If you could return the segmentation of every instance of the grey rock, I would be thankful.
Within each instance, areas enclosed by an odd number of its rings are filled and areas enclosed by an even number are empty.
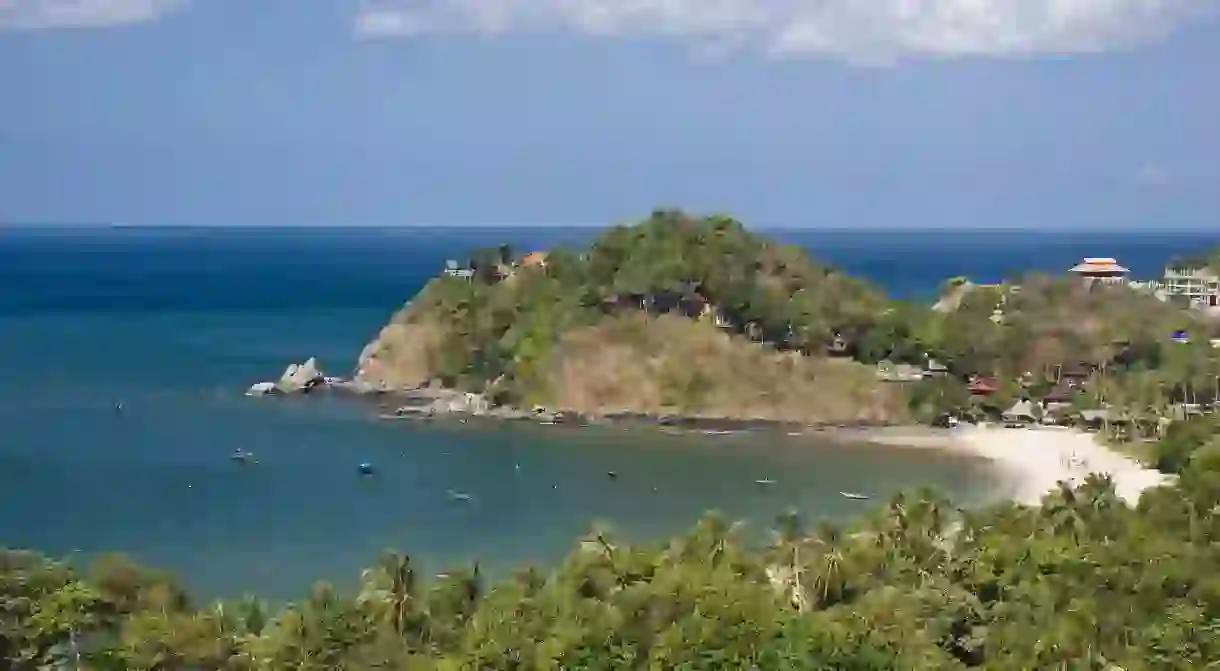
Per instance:
[[[245,395],[248,396],[258,396],[273,395],[281,393],[275,382],[259,382],[252,385],[247,391]]]
[[[289,365],[275,386],[284,393],[293,393],[309,391],[318,386],[325,384],[325,376],[319,371],[315,357],[311,357],[303,363]]]

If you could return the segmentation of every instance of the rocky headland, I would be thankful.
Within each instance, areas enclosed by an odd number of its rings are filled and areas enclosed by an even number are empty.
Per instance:
[[[330,391],[378,396],[389,417],[474,416],[562,423],[585,423],[612,420],[729,428],[761,424],[797,426],[879,425],[909,422],[905,398],[895,387],[878,382],[873,368],[828,352],[855,311],[872,312],[885,301],[873,287],[811,262],[802,251],[758,238],[729,218],[698,219],[671,212],[659,212],[640,226],[614,228],[585,251],[555,250],[515,257],[506,249],[476,251],[466,264],[451,264],[406,304],[361,352],[350,378],[327,377],[313,359],[289,367],[278,380],[258,383],[247,392],[255,396]],[[809,323],[805,326],[781,313],[795,296]]]
[[[1034,275],[996,286],[951,279],[935,306],[890,300],[879,288],[810,259],[802,249],[761,238],[733,219],[659,210],[641,224],[609,228],[586,249],[515,254],[508,246],[473,251],[468,259],[438,264],[438,273],[365,345],[347,378],[326,376],[313,359],[290,366],[277,380],[252,385],[250,395],[338,392],[378,397],[387,417],[473,416],[564,423],[627,420],[728,428],[758,425],[798,427],[889,426],[931,422],[947,417],[1033,423],[1088,420],[1080,408],[1127,406],[1128,434],[1158,430],[1177,388],[1201,389],[1196,380],[1217,378],[1190,372],[1212,362],[1214,328],[1190,312],[1122,287]]]

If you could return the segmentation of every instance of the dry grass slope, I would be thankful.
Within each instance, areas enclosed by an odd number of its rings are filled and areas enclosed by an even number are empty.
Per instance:
[[[548,406],[592,414],[620,411],[719,418],[724,417],[810,423],[907,421],[906,403],[897,389],[877,382],[874,369],[856,363],[777,353],[739,338],[731,338],[711,325],[673,316],[654,318],[631,314],[565,336],[548,368]]]

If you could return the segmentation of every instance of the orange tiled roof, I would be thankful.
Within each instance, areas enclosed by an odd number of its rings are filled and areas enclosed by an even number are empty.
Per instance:
[[[522,266],[527,266],[542,265],[546,263],[547,253],[540,251],[536,251],[527,254],[522,258],[521,263]]]
[[[1128,269],[1118,264],[1115,258],[1087,258],[1081,263],[1072,268],[1069,272],[1080,273],[1129,273]]]

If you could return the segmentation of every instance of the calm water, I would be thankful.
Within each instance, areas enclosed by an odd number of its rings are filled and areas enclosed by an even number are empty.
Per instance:
[[[247,399],[245,385],[277,374],[288,361],[317,356],[329,369],[346,374],[363,344],[448,256],[507,239],[522,249],[583,240],[590,232],[551,229],[444,232],[293,230],[203,230],[56,232],[0,230],[0,362],[8,381],[0,392],[0,545],[32,547],[53,553],[120,550],[173,570],[203,594],[237,595],[250,589],[277,599],[298,596],[317,577],[347,584],[385,547],[404,549],[437,570],[475,557],[493,569],[558,559],[595,518],[631,537],[644,538],[682,531],[709,507],[765,527],[775,514],[792,505],[811,516],[851,516],[867,506],[838,496],[841,489],[882,496],[906,486],[932,485],[971,501],[985,497],[993,476],[982,465],[919,450],[810,444],[781,436],[675,437],[648,430],[449,426],[373,421],[375,409],[357,402],[316,399]],[[950,274],[996,279],[1026,266],[1060,270],[1086,255],[1114,255],[1141,275],[1153,274],[1167,256],[1211,246],[1214,240],[1187,234],[1121,237],[1026,235],[781,233],[851,271],[871,277],[903,295],[925,295]],[[227,459],[235,447],[254,451],[262,463],[242,469]],[[361,480],[354,471],[362,460],[378,464],[378,478]],[[472,493],[471,503],[450,503],[447,488]],[[765,476],[779,481],[770,488],[753,484]]]

